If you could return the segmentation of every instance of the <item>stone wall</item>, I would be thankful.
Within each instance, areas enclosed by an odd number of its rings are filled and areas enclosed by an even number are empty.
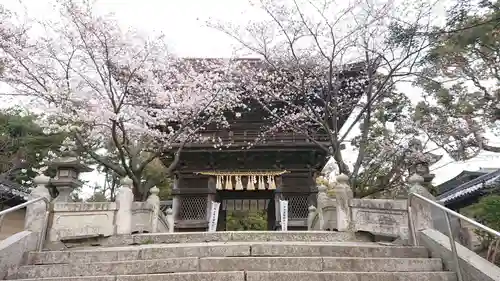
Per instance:
[[[8,237],[16,233],[20,232],[24,230],[25,219],[26,209],[21,209],[16,211],[15,211],[6,215],[3,220],[0,230],[0,240],[6,239]],[[6,207],[5,209],[6,209],[10,207]]]
[[[18,266],[22,264],[25,253],[36,250],[38,234],[33,232],[27,231],[21,231],[1,241],[0,242],[0,280],[2,280],[10,273],[18,268]]]
[[[52,242],[67,239],[88,236],[97,236],[95,235],[109,236],[113,235],[115,231],[115,214],[118,209],[117,204],[112,202],[78,203],[57,202],[53,204],[53,211],[52,218],[49,224],[48,239]]]
[[[397,238],[408,239],[409,237],[407,202],[406,200],[374,199],[351,199],[350,204],[351,214],[353,225],[355,231],[365,231],[377,235]]]
[[[456,243],[457,252],[464,281],[496,281],[500,280],[500,268],[496,266],[460,244]],[[432,229],[428,229],[421,231],[419,238],[420,244],[428,249],[432,257],[439,258],[443,260],[446,269],[452,271],[458,271],[455,267],[449,239],[447,236],[436,230]]]
[[[50,242],[93,236],[102,236],[106,237],[116,234],[117,218],[117,213],[119,210],[119,204],[114,202],[73,203],[61,202],[57,202],[53,204],[53,211],[52,218],[49,224],[48,238]],[[156,231],[152,231],[152,218],[154,215],[154,207],[148,202],[133,202],[131,209],[131,233],[155,232],[159,231],[164,232],[168,232],[168,228],[165,218],[158,219],[158,226]],[[159,216],[164,216],[160,212]]]
[[[407,243],[411,242],[410,220],[408,206],[408,200],[374,199],[361,199],[353,198],[353,193],[349,185],[348,177],[344,175],[339,175],[336,179],[335,187],[333,196],[326,193],[326,186],[318,186],[318,205],[309,207],[308,225],[308,229],[313,230],[330,230],[345,231],[353,233],[358,232],[367,232],[380,237],[400,239],[400,242]],[[427,203],[415,199],[412,202],[412,220],[417,232],[423,229],[432,228],[434,215],[431,206]],[[409,191],[431,200],[435,201],[431,194],[422,186],[423,178],[417,175],[413,175],[409,180]]]
[[[350,218],[352,218],[352,223],[347,231],[360,232],[368,232],[374,235],[396,238],[400,238],[405,240],[409,239],[409,230],[407,204],[407,200],[371,199],[350,199],[349,204]],[[318,210],[314,207],[310,209],[309,230],[337,230],[337,222],[343,214],[337,212],[337,199],[330,198],[327,200],[323,200],[322,206],[318,206]]]

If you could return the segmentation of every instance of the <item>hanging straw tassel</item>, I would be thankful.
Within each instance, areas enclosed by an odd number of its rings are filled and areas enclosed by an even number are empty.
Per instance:
[[[243,190],[243,184],[242,186],[241,176],[235,176],[236,183],[235,190]]]
[[[248,176],[247,187],[246,185],[246,190],[255,190],[254,180],[254,176]]]
[[[226,176],[226,182],[225,189],[228,190],[232,190],[233,188],[231,178],[230,176]]]
[[[216,179],[216,188],[217,190],[221,190],[223,189],[222,186],[222,180],[221,176],[217,176]]]
[[[274,177],[272,175],[268,175],[267,177],[268,189],[272,190],[276,189],[276,186],[274,181]]]
[[[259,176],[259,190],[265,190],[265,185],[264,178],[263,176]]]

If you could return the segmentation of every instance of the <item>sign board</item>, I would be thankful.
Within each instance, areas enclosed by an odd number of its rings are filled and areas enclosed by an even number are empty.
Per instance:
[[[287,231],[288,225],[288,201],[284,200],[280,200],[279,203],[280,207],[281,231]]]
[[[211,208],[209,220],[208,232],[216,232],[217,228],[219,212],[220,204],[221,203],[217,202],[212,201],[211,204]]]

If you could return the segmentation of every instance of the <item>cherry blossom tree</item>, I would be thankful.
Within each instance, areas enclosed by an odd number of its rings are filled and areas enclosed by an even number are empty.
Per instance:
[[[224,124],[224,117],[221,113],[238,104],[237,91],[227,91],[233,87],[233,81],[226,76],[234,72],[230,60],[183,60],[169,54],[162,36],[152,37],[131,29],[125,30],[109,15],[97,15],[89,1],[60,0],[56,6],[60,11],[60,18],[50,21],[31,21],[29,25],[17,28],[23,32],[10,32],[8,43],[0,45],[0,57],[7,62],[7,69],[1,79],[11,87],[13,93],[32,97],[44,111],[46,117],[41,119],[47,131],[63,131],[71,134],[66,144],[121,177],[129,176],[133,181],[136,200],[144,200],[151,186],[162,184],[163,179],[143,177],[144,172],[150,163],[159,157],[170,158],[167,173],[173,170],[178,160],[184,143],[193,139],[202,140],[198,132],[208,124],[216,122]],[[173,155],[164,155],[165,151],[174,149]]]
[[[416,63],[428,47],[429,41],[416,34],[430,28],[433,15],[433,3],[422,1],[372,1],[296,0],[286,1],[256,0],[251,2],[261,17],[241,25],[211,20],[208,24],[233,38],[246,50],[261,57],[264,65],[257,71],[249,67],[243,81],[252,95],[267,111],[273,120],[273,125],[266,133],[271,133],[284,129],[306,136],[333,157],[338,167],[337,172],[349,175],[356,194],[360,196],[394,186],[399,186],[408,174],[408,166],[431,160],[419,145],[419,150],[414,150],[413,140],[421,138],[421,132],[411,117],[414,112],[412,105],[397,86],[408,79],[416,70]],[[349,140],[356,147],[357,155],[353,163],[348,163],[342,148]],[[341,128],[352,111],[352,124]],[[354,133],[359,125],[361,130],[356,138],[349,139]],[[278,101],[279,106],[270,106],[271,101]],[[320,135],[326,138],[322,141],[317,141]]]

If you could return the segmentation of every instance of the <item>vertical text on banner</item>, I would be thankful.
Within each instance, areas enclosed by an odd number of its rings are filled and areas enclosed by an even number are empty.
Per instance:
[[[211,209],[209,221],[209,225],[208,232],[216,232],[217,228],[219,211],[220,206],[220,202],[216,202],[212,201],[211,204]]]
[[[280,200],[279,203],[280,203],[280,207],[281,225],[281,230],[283,231],[287,231],[288,227],[288,201],[284,200]]]

